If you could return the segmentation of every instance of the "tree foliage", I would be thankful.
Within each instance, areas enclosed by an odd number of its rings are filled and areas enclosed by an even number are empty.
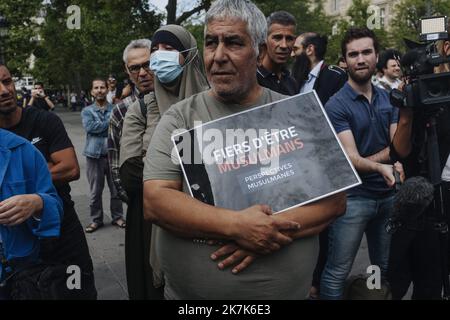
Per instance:
[[[9,25],[8,30],[8,34],[3,40],[2,46],[8,66],[13,73],[19,75],[27,72],[27,60],[36,47],[37,26],[37,22],[32,18],[38,16],[42,1],[40,0],[0,0],[0,15],[5,17]]]
[[[418,41],[420,30],[419,18],[428,16],[445,15],[449,16],[450,12],[450,1],[446,0],[401,0],[394,8],[394,17],[392,20],[391,41],[396,48],[405,49],[403,38],[407,38],[411,40]]]
[[[109,73],[114,73],[120,78],[125,76],[123,72],[122,51],[131,39],[150,38],[165,17],[153,11],[149,0],[0,0],[0,14],[6,17],[10,25],[9,32],[4,44],[8,65],[15,75],[29,73],[53,86],[68,86],[78,90],[90,87],[90,80],[95,76],[105,76]],[[369,0],[353,0],[345,18],[332,18],[325,15],[323,6],[325,0],[294,0],[286,1],[264,0],[253,0],[266,16],[275,11],[286,10],[297,18],[297,32],[313,31],[329,36],[327,61],[334,64],[340,54],[340,42],[345,31],[351,26],[366,26],[371,13],[368,12]],[[419,32],[419,17],[438,14],[450,15],[450,0],[402,0],[394,7],[394,16],[390,18],[392,29],[388,32],[382,28],[374,30],[380,40],[382,47],[396,47],[403,49],[402,37],[416,39]],[[182,0],[168,0],[166,8],[166,22],[184,25],[197,39],[198,47],[202,50],[204,26],[200,18],[211,5],[212,0],[193,0],[189,2]],[[69,29],[66,24],[69,15],[66,10],[71,5],[79,5],[81,12],[81,29]],[[28,71],[29,57],[33,53],[36,58],[35,69]],[[35,19],[41,12],[46,21],[39,26]]]
[[[160,25],[161,17],[149,9],[148,1],[132,0],[82,0],[78,1],[68,0],[51,0],[45,5],[46,15],[46,20],[40,31],[42,39],[35,54],[37,58],[36,65],[32,72],[35,77],[47,80],[52,86],[63,85],[74,87],[78,91],[84,88],[89,88],[91,79],[97,76],[105,77],[110,73],[116,74],[120,80],[125,76],[122,59],[123,50],[132,39],[149,38]],[[81,12],[81,23],[79,29],[69,29],[66,24],[69,15],[66,11],[67,7],[74,4],[79,5]]]
[[[341,41],[345,32],[351,27],[367,27],[373,16],[373,12],[369,10],[370,3],[369,0],[354,0],[347,11],[348,18],[340,18],[335,23],[335,34],[330,36],[329,44],[327,53],[327,57],[330,62],[334,64],[341,55]],[[381,25],[379,29],[378,26],[373,27],[369,26],[375,33],[380,43],[381,48],[386,48],[390,46],[390,43],[388,37],[388,32]]]
[[[110,72],[118,75],[119,79],[124,77],[123,69],[122,54],[125,47],[132,39],[149,38],[160,25],[163,17],[150,9],[149,2],[145,0],[49,0],[44,2],[40,0],[1,0],[0,5],[0,12],[7,18],[10,25],[10,31],[7,39],[6,58],[9,66],[16,76],[29,72],[36,78],[56,87],[71,87],[79,91],[83,88],[89,88],[91,79],[95,76],[101,76],[106,77]],[[70,17],[67,8],[73,5],[79,5],[81,22],[79,29],[72,29],[68,27],[67,22]],[[27,61],[32,53],[36,58],[33,70],[28,70],[29,61]],[[38,25],[34,17],[38,16],[40,11],[45,20],[43,24]]]
[[[332,20],[325,15],[323,8],[323,0],[298,0],[284,1],[262,0],[254,0],[255,4],[259,7],[266,17],[268,16],[273,12],[283,10],[293,14],[297,21],[297,29],[298,33],[309,31],[316,31],[321,33],[328,34],[331,30],[332,24]]]

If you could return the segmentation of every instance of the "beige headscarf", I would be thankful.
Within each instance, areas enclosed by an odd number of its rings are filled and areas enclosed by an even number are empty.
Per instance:
[[[156,99],[161,115],[168,110],[170,106],[193,95],[209,89],[209,85],[206,78],[203,62],[198,49],[190,50],[185,58],[185,63],[187,63],[181,75],[175,80],[173,84],[162,84],[155,76],[155,93]],[[158,29],[155,33],[155,35],[160,31],[166,31],[172,33],[181,43],[186,50],[198,47],[197,46],[197,42],[191,33],[184,28],[178,25],[167,25]]]

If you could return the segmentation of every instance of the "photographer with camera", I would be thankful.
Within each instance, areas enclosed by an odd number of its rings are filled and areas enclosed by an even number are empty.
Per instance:
[[[402,92],[394,90],[391,95],[392,103],[401,108],[397,130],[390,148],[390,157],[394,160],[400,160],[404,165],[407,177],[415,177],[408,180],[401,189],[396,200],[395,218],[392,238],[388,276],[394,299],[401,299],[406,293],[412,281],[414,287],[412,299],[442,299],[442,289],[446,298],[449,294],[448,275],[448,212],[450,205],[450,98],[448,92],[450,85],[450,73],[442,73],[450,71],[450,36],[448,32],[450,25],[444,17],[437,18],[444,30],[428,34],[424,28],[429,19],[422,19],[422,40],[435,39],[442,39],[436,42],[428,42],[418,45],[403,57],[401,65],[405,67],[406,83],[402,88]],[[428,184],[430,191],[426,191]]]
[[[34,86],[34,89],[31,90],[31,98],[27,105],[29,106],[33,106],[46,111],[50,111],[54,109],[56,107],[55,106],[48,96],[45,94],[44,87],[42,82],[36,82]]]

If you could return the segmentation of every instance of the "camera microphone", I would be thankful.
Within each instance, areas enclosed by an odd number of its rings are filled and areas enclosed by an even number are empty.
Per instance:
[[[399,188],[399,190],[394,197],[394,210],[392,218],[387,221],[386,228],[387,232],[394,233],[398,227],[400,227],[405,223],[411,222],[418,219],[422,215],[433,200],[434,196],[434,187],[428,180],[423,177],[418,176],[416,177],[412,177],[406,180]]]

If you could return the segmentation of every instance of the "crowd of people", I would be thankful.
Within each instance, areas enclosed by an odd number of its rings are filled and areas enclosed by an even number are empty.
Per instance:
[[[341,45],[342,57],[333,65],[326,61],[327,36],[308,31],[297,34],[299,27],[294,16],[284,11],[273,12],[267,19],[252,1],[215,0],[206,14],[203,58],[192,33],[178,25],[161,26],[149,39],[132,39],[123,52],[123,62],[130,82],[121,90],[114,75],[92,79],[92,102],[81,109],[82,125],[86,132],[85,158],[90,191],[90,213],[92,221],[83,230],[88,233],[97,232],[104,224],[102,199],[105,177],[111,194],[110,207],[113,224],[125,230],[125,258],[129,299],[344,299],[346,283],[362,240],[366,234],[371,265],[379,266],[383,283],[390,287],[393,299],[403,299],[410,282],[414,284],[413,299],[441,299],[443,274],[449,275],[443,264],[435,263],[430,267],[422,260],[438,261],[441,257],[435,241],[436,232],[421,226],[409,230],[407,235],[390,234],[385,225],[396,213],[395,200],[396,171],[401,181],[421,173],[418,155],[421,150],[414,137],[415,114],[410,110],[393,108],[389,98],[389,91],[402,88],[401,53],[393,48],[382,51],[374,32],[364,27],[351,27],[344,35]],[[192,129],[199,120],[204,123],[312,90],[316,92],[347,155],[362,180],[361,186],[273,215],[268,204],[257,205],[238,211],[212,206],[191,197],[180,164],[173,159],[171,135],[179,129]],[[97,299],[92,262],[84,234],[71,198],[69,182],[78,179],[80,174],[77,156],[61,120],[52,112],[54,105],[46,95],[42,83],[37,83],[28,101],[19,108],[13,81],[6,65],[0,65],[0,238],[2,256],[0,298],[9,299],[29,298],[24,278],[33,279],[51,265],[78,265],[82,271],[82,290],[76,293],[61,288],[56,298]],[[446,205],[450,198],[448,130],[442,124],[440,145]],[[442,56],[450,56],[449,40],[438,45]],[[412,253],[400,260],[401,250]],[[121,203],[127,203],[126,219]],[[37,286],[36,295],[45,290]],[[54,280],[60,276],[54,269]]]

